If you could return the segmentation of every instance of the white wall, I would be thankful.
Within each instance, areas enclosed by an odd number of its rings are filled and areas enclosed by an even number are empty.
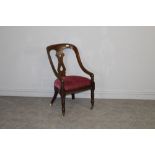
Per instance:
[[[53,82],[55,78],[48,61],[45,47],[51,44],[67,42],[75,44],[79,49],[81,56],[84,65],[95,74],[96,88],[95,96],[99,98],[128,98],[151,99],[155,99],[155,27],[0,27],[0,95],[38,96],[51,96],[53,91]],[[66,59],[67,67],[70,63],[72,68],[69,68],[69,73],[77,74],[81,74],[79,69],[71,52],[68,52]],[[88,97],[89,92],[79,94],[80,97]]]

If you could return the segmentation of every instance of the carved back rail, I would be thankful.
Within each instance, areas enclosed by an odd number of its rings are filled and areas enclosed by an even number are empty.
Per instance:
[[[63,50],[67,48],[69,48],[73,50],[76,56],[78,63],[80,67],[84,72],[88,74],[92,77],[93,77],[93,73],[89,72],[83,65],[81,61],[80,56],[78,50],[76,46],[72,44],[62,43],[64,44],[59,44],[51,45],[47,47],[47,52],[50,63],[54,73],[55,74],[57,78],[62,79],[60,78],[66,75],[66,68],[64,64],[63,59],[65,55]],[[50,54],[51,50],[55,50],[56,52],[56,56],[58,60],[58,63],[57,70],[54,65]]]

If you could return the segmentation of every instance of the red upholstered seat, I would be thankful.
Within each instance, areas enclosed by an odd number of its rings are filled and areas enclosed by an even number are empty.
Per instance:
[[[64,78],[63,76],[64,83],[64,87],[65,91],[69,91],[78,90],[80,88],[84,88],[91,85],[91,80],[85,77],[79,76],[65,76]],[[54,86],[59,89],[61,88],[61,83],[59,79],[56,79],[54,83]]]

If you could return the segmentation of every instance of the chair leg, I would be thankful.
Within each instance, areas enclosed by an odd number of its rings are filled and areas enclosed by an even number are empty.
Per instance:
[[[75,94],[72,94],[72,99],[75,99]]]
[[[51,104],[50,105],[52,106],[57,97],[58,93],[58,91],[55,87],[55,90],[54,95],[51,101]]]
[[[65,94],[62,94],[61,97],[62,110],[62,115],[65,116]]]
[[[94,105],[94,90],[95,89],[91,88],[91,109],[93,109]]]

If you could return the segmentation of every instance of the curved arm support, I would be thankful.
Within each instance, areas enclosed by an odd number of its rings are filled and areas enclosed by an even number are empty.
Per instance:
[[[74,50],[78,63],[80,67],[83,71],[84,72],[90,76],[92,81],[94,81],[94,74],[88,70],[84,67],[80,58],[80,57],[77,47],[73,45],[71,45],[73,50]]]

